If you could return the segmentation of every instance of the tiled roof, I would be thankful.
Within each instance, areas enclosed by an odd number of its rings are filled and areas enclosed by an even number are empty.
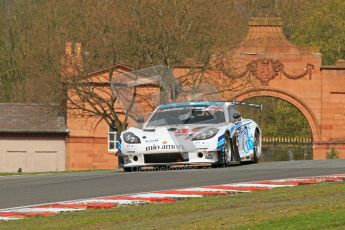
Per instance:
[[[66,121],[64,111],[59,107],[55,105],[28,104],[10,103],[0,103],[0,132],[13,133],[67,133]]]

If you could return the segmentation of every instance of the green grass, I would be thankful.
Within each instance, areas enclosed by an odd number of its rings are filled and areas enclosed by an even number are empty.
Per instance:
[[[39,217],[16,221],[0,222],[0,228],[7,229],[304,229],[345,229],[345,183],[323,183],[318,185],[302,186],[276,189],[269,191],[264,191],[228,196],[223,196],[199,198],[178,201],[172,204],[157,204],[121,207],[113,209],[95,210],[89,210],[80,212],[66,213],[51,217]]]

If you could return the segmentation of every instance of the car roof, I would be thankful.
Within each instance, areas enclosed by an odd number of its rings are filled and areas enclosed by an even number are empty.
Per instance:
[[[167,108],[181,106],[191,106],[189,105],[198,106],[213,106],[211,105],[218,106],[224,106],[226,102],[214,101],[206,101],[204,102],[184,102],[168,104],[164,104],[159,106],[159,108]]]

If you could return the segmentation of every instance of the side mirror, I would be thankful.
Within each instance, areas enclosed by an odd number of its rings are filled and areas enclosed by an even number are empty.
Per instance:
[[[145,119],[144,121],[144,117],[140,116],[139,118],[138,116],[137,122],[140,123],[144,123]]]
[[[238,113],[234,113],[233,116],[234,120],[236,121],[240,119],[241,119],[241,115]]]

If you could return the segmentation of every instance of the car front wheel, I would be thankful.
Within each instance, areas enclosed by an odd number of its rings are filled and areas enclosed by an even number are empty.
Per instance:
[[[224,151],[224,165],[225,167],[229,166],[232,160],[232,153],[231,148],[230,137],[228,133],[227,132],[225,136]]]
[[[139,167],[123,167],[123,170],[126,172],[134,172],[141,171],[141,168]]]
[[[261,149],[260,142],[260,135],[258,131],[256,131],[255,134],[254,141],[254,145],[253,162],[256,163],[259,161],[258,153],[259,153]]]

